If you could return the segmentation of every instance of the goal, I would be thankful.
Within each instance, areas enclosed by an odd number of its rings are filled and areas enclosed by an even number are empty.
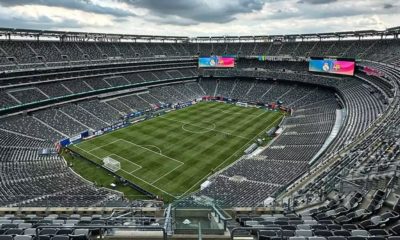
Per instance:
[[[103,160],[103,166],[113,172],[115,172],[121,169],[121,165],[120,162],[110,157],[105,157]]]

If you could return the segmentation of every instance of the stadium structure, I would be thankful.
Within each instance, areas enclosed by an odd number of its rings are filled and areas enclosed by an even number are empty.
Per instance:
[[[380,31],[373,30],[308,34],[252,36],[186,37],[51,31],[1,28],[0,36],[0,240],[83,240],[99,238],[132,239],[243,239],[334,240],[398,240],[400,233],[399,167],[400,153],[400,26]]]

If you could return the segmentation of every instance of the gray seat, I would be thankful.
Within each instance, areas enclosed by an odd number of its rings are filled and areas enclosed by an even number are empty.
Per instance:
[[[53,237],[52,236],[51,240],[69,240],[69,236],[63,235],[57,235]]]
[[[25,232],[24,231],[23,229],[15,228],[11,228],[13,229],[8,229],[5,233],[5,235],[21,235]]]
[[[102,215],[98,214],[93,214],[92,216],[92,220],[100,220],[102,217]]]
[[[326,238],[324,237],[308,237],[308,240],[326,240]]]
[[[18,224],[26,222],[22,219],[16,219],[11,222],[14,224]]]
[[[352,236],[355,236],[368,237],[369,235],[368,231],[364,230],[352,230],[351,233]]]
[[[65,220],[61,219],[54,219],[53,222],[53,224],[58,225],[63,225],[65,222]]]
[[[274,237],[278,236],[277,232],[273,230],[261,230],[259,234],[261,235],[259,236],[270,237]]]
[[[348,238],[341,236],[332,236],[327,238],[329,239],[327,240],[345,240]]]
[[[32,240],[33,238],[33,236],[27,235],[18,235],[14,237],[14,240]]]
[[[306,240],[306,237],[303,237],[298,236],[294,237],[290,237],[289,240]]]
[[[306,224],[313,225],[318,224],[318,221],[314,220],[304,220],[304,224]]]
[[[74,235],[82,235],[89,236],[89,229],[75,229],[74,231]]]
[[[66,225],[69,225],[70,226],[78,224],[79,220],[75,219],[70,219],[66,220]]]
[[[249,226],[250,227],[255,225],[259,225],[259,222],[258,221],[248,220],[250,221],[245,221],[245,226]]]
[[[82,217],[78,214],[72,214],[72,216],[71,214],[69,218],[72,219],[77,219],[78,220]]]
[[[27,223],[23,222],[25,223],[20,223],[18,224],[18,228],[24,229],[31,228],[32,227],[32,223]]]
[[[351,233],[349,231],[345,230],[336,230],[338,231],[334,231],[333,234],[336,236],[341,236],[346,237],[351,236]]]
[[[351,237],[347,237],[347,240],[366,240],[367,238],[368,237],[358,236],[349,236]]]
[[[307,224],[300,224],[296,226],[298,227],[297,228],[300,230],[311,230],[311,226]]]
[[[296,230],[296,236],[311,237],[313,236],[313,232],[310,230]]]
[[[89,238],[87,236],[83,235],[69,235],[69,239],[72,240],[88,240]]]
[[[39,233],[39,235],[54,235],[56,234],[58,230],[54,228],[46,228],[42,229]]]
[[[11,235],[0,235],[0,240],[13,240],[13,236]]]
[[[57,235],[69,235],[73,233],[73,229],[69,228],[62,228],[58,230],[56,234]]]
[[[34,228],[28,228],[24,230],[24,235],[29,235],[33,236],[36,235],[36,229]]]
[[[81,217],[81,219],[79,220],[84,221],[90,221],[88,222],[92,221],[92,217],[91,217],[85,216],[87,217]]]

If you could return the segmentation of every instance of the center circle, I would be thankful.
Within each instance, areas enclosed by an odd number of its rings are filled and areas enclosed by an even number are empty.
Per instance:
[[[186,123],[182,125],[182,129],[185,131],[192,133],[196,133],[198,134],[205,133],[213,131],[216,127],[216,126],[213,122],[211,125],[205,126],[197,126],[194,124],[192,124]]]

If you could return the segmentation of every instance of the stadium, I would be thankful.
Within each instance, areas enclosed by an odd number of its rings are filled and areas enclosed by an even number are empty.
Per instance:
[[[400,26],[383,29],[290,34],[190,36],[69,31],[2,27],[0,31],[0,240],[170,239],[363,240],[400,240]]]

